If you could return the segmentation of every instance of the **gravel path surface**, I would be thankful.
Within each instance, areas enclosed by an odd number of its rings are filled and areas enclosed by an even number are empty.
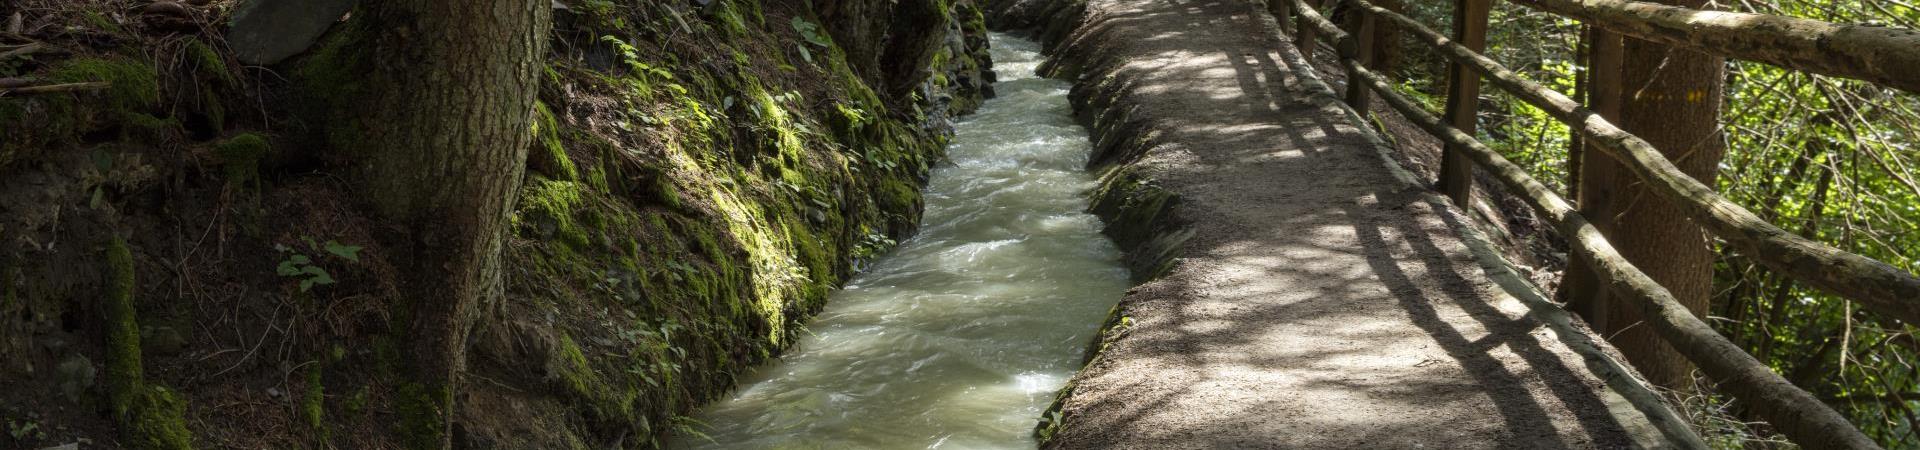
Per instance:
[[[1302,60],[1293,46],[1270,29],[1271,19],[1243,0],[1091,0],[1088,17],[1056,57],[1083,67],[1082,86],[1112,77],[1120,87],[1114,106],[1160,135],[1135,167],[1184,199],[1175,213],[1196,233],[1185,245],[1181,262],[1168,275],[1133,289],[1121,304],[1133,324],[1074,380],[1075,389],[1063,404],[1064,425],[1047,448],[1094,449],[1123,448],[1626,448],[1658,444],[1645,421],[1565,342],[1589,339],[1572,326],[1548,327],[1490,275],[1462,237],[1465,219],[1450,205],[1394,176],[1362,129],[1294,75]]]

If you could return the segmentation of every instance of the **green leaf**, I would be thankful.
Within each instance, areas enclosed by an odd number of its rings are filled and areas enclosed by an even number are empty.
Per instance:
[[[302,265],[311,263],[311,259],[303,254],[294,254],[287,259],[294,264],[302,264]]]
[[[296,276],[300,274],[302,270],[295,263],[289,260],[290,261],[282,261],[276,269],[276,273],[282,276]]]
[[[350,261],[358,262],[357,253],[363,248],[360,246],[346,245],[330,240],[325,245],[325,250],[331,254]]]
[[[831,41],[817,24],[812,23],[800,17],[794,17],[792,20],[792,27],[806,40],[810,43],[824,48],[832,45]]]

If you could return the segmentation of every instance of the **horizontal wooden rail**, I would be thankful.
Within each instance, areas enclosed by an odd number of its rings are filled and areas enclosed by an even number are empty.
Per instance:
[[[1667,290],[1625,259],[1604,236],[1566,201],[1525,171],[1472,137],[1443,123],[1441,119],[1393,89],[1385,78],[1347,59],[1341,62],[1361,79],[1348,81],[1369,83],[1390,106],[1446,143],[1459,146],[1464,153],[1544,216],[1569,242],[1571,248],[1590,258],[1612,292],[1625,298],[1648,317],[1657,333],[1710,377],[1720,382],[1720,389],[1749,404],[1754,412],[1795,442],[1809,448],[1875,449],[1879,447],[1837,412],[1806,391],[1796,387],[1696,317]]]
[[[1787,231],[1764,220],[1678,169],[1649,143],[1625,131],[1565,95],[1516,74],[1487,57],[1459,45],[1409,17],[1360,0],[1351,0],[1367,11],[1400,25],[1418,40],[1439,49],[1445,58],[1475,67],[1490,83],[1541,109],[1620,162],[1658,194],[1672,201],[1692,219],[1741,253],[1777,272],[1854,301],[1873,312],[1910,323],[1920,324],[1920,277],[1881,261],[1850,253]]]
[[[1597,229],[1563,199],[1523,170],[1463,131],[1453,127],[1396,91],[1386,78],[1365,68],[1350,52],[1342,52],[1341,63],[1350,73],[1349,83],[1365,83],[1377,91],[1386,103],[1444,142],[1459,149],[1542,214],[1568,240],[1572,249],[1594,262],[1594,268],[1608,288],[1642,311],[1659,336],[1719,383],[1722,390],[1751,405],[1752,411],[1793,441],[1809,448],[1875,449],[1879,447],[1831,407],[1792,384],[1715,331],[1674,298],[1671,293],[1624,258]],[[1399,23],[1420,39],[1447,51],[1452,60],[1475,67],[1501,87],[1519,95],[1552,113],[1551,105],[1565,107],[1562,118],[1593,139],[1613,144],[1611,151],[1633,157],[1636,150],[1651,151],[1651,146],[1620,130],[1565,97],[1528,81],[1481,55],[1452,42],[1414,20],[1360,0],[1346,0],[1367,12]],[[1628,161],[1644,179],[1661,167],[1699,187],[1699,183],[1681,173],[1656,152]],[[1324,18],[1302,11],[1301,20],[1321,29],[1338,28]],[[1745,210],[1729,203],[1733,210],[1745,214]]]
[[[1920,94],[1920,31],[1897,27],[1838,24],[1815,20],[1773,15],[1702,10],[1629,0],[1509,0],[1516,4],[1576,19],[1636,38],[1732,58],[1759,62],[1802,71],[1862,80]]]
[[[1315,6],[1303,0],[1277,0],[1291,2],[1303,21],[1298,28],[1316,30],[1330,41],[1334,49],[1341,55],[1348,55],[1355,51],[1354,38],[1348,33],[1320,14]],[[1300,50],[1311,60],[1313,42]]]

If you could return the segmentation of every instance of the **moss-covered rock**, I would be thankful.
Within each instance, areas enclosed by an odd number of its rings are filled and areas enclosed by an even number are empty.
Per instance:
[[[107,88],[99,90],[24,97],[0,98],[0,137],[0,169],[16,161],[32,159],[48,151],[76,141],[84,134],[103,128],[123,126],[134,131],[146,131],[165,127],[167,122],[149,115],[161,98],[157,71],[152,65],[130,58],[114,56],[88,56],[59,61],[38,76],[50,83],[107,83]]]
[[[265,136],[255,133],[244,133],[224,140],[215,146],[214,154],[219,160],[230,186],[259,189],[260,167],[262,159],[266,157],[272,148]]]
[[[136,290],[134,260],[125,240],[115,237],[107,244],[106,255],[107,296],[105,300],[107,360],[106,387],[110,409],[120,426],[127,446],[136,449],[174,450],[192,448],[192,437],[185,424],[185,403],[173,392],[163,387],[148,384],[143,375],[139,326],[133,297]]]

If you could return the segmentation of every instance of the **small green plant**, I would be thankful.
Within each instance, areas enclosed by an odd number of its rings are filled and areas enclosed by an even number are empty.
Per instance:
[[[791,25],[806,41],[822,48],[831,47],[833,44],[830,38],[822,28],[818,25],[799,17],[793,17]]]
[[[37,423],[31,420],[22,420],[20,421],[8,420],[6,426],[9,435],[15,442],[20,442],[30,440],[45,440],[47,436]]]
[[[334,284],[336,281],[326,269],[317,265],[314,260],[302,251],[284,244],[275,244],[274,249],[286,256],[276,268],[276,273],[284,277],[299,279],[299,292],[307,292],[314,287]],[[332,257],[358,263],[358,253],[363,247],[341,244],[332,240],[319,244],[309,237],[301,238],[309,249],[316,249]]]
[[[711,428],[711,425],[688,416],[677,415],[670,418],[670,426],[677,433],[682,435],[689,436],[712,443],[717,442],[710,436],[701,431],[702,428]]]
[[[792,27],[800,34],[805,41],[824,49],[832,46],[831,40],[821,27],[800,17],[794,17],[791,23]],[[795,45],[804,60],[810,64],[814,63],[813,55],[807,45]]]
[[[676,79],[673,73],[663,68],[654,66],[640,60],[639,49],[615,36],[608,35],[600,37],[602,41],[610,43],[621,56],[623,62],[632,72],[625,78],[625,82],[640,99],[651,99],[655,92],[655,85],[659,84],[679,95],[686,95],[686,88],[672,82]]]
[[[897,245],[896,241],[882,233],[872,232],[865,235],[862,240],[853,249],[853,257],[860,260],[865,260],[877,256],[894,247]]]

